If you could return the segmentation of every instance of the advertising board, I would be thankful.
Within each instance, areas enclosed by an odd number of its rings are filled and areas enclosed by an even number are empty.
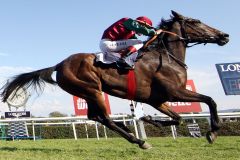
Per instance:
[[[87,103],[84,99],[74,96],[73,95],[74,108],[76,117],[77,116],[83,116],[87,115],[88,107]],[[105,100],[105,102],[107,106],[107,110],[108,114],[111,114],[111,112],[109,100],[108,95],[105,93],[103,93],[103,96]]]
[[[225,95],[240,95],[240,62],[235,62],[237,63],[224,63],[216,64],[216,66],[219,76],[220,79],[225,93]]]

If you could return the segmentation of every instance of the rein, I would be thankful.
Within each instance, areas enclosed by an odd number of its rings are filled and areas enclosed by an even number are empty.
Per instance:
[[[164,47],[167,52],[167,56],[168,56],[169,63],[171,63],[170,57],[176,61],[179,65],[183,67],[187,70],[188,68],[188,66],[181,60],[175,56],[170,52],[169,51],[166,47],[161,37],[161,43],[162,43]],[[187,47],[187,43],[188,39],[186,38],[184,38],[173,32],[168,31],[164,31],[164,33],[167,33],[174,36],[178,37],[178,39],[170,41],[167,42],[171,42],[182,41]]]
[[[169,57],[173,58],[175,61],[186,69],[188,69],[188,67],[184,62],[180,60],[175,56],[169,52],[165,46],[164,42],[161,39],[161,42],[166,50],[167,50],[168,60],[169,58],[169,63],[171,63],[170,59]],[[167,41],[169,42],[182,41],[185,43],[186,43],[185,41],[188,39],[184,38],[173,32],[168,31],[164,30],[162,30],[161,33],[165,33],[178,37],[179,39],[172,41]],[[158,36],[159,35],[154,35],[151,39],[147,41],[143,47],[144,49],[148,47]]]
[[[170,34],[179,38],[180,39],[174,41],[180,41],[178,40],[183,41],[187,40],[186,39],[173,32],[168,31],[159,29],[161,30],[161,33],[159,34],[164,33]],[[158,36],[159,35],[154,35],[151,39],[147,41],[143,47],[144,49],[148,47]],[[172,40],[171,42],[173,42]]]
[[[163,41],[161,41],[164,47],[167,52],[167,56],[168,56],[169,63],[171,63],[171,61],[169,57],[173,58],[176,62],[187,70],[188,68],[188,67],[183,61],[178,59],[178,58],[168,51],[168,50],[165,46],[165,45]]]

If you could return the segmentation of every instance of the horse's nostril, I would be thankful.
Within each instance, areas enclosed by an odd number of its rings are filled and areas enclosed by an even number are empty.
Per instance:
[[[228,38],[229,36],[229,34],[223,33],[219,35],[221,36],[220,37]]]

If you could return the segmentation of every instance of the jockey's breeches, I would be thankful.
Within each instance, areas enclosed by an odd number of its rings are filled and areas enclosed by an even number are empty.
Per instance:
[[[100,48],[102,52],[117,52],[122,50],[127,49],[127,48],[132,46],[133,47],[137,50],[139,50],[142,46],[143,48],[143,42],[140,40],[136,39],[132,39],[122,40],[112,41],[108,39],[102,39],[100,42]]]

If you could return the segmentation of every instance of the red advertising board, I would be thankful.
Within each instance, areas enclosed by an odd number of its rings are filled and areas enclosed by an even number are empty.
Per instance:
[[[167,102],[166,104],[170,106],[175,112],[180,113],[198,112],[201,112],[202,110],[199,102]],[[195,88],[193,80],[188,80],[187,82],[186,89],[196,92],[196,88]]]
[[[77,116],[83,116],[87,115],[88,106],[85,100],[81,98],[74,96],[73,95],[74,108],[76,117]],[[105,102],[107,106],[107,110],[108,114],[111,114],[109,99],[107,94],[105,93],[103,93],[103,96],[105,100]]]

